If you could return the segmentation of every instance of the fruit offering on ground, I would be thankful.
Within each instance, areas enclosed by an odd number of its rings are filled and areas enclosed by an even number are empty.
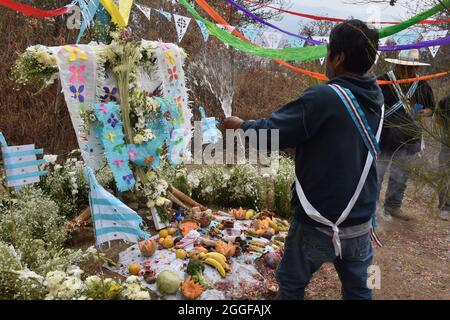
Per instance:
[[[225,277],[227,272],[231,271],[231,269],[228,263],[227,264],[227,259],[223,254],[216,252],[210,252],[208,253],[201,253],[199,256],[202,261],[207,264],[215,268],[219,273],[222,277]]]
[[[198,260],[191,259],[188,264],[187,266],[186,273],[190,276],[191,276],[193,281],[202,285],[203,286],[207,286],[208,284],[206,280],[203,275],[203,274],[205,267],[204,263],[202,261]]]
[[[169,249],[173,247],[174,245],[174,240],[172,236],[169,236],[165,237],[163,242],[162,244],[165,249]]]
[[[169,235],[169,231],[166,229],[161,230],[159,232],[159,236],[160,238],[164,238],[168,236]]]
[[[247,220],[249,220],[253,218],[255,214],[255,211],[252,209],[248,209],[250,210],[247,210],[245,218]]]
[[[242,220],[246,219],[246,215],[247,211],[241,207],[238,209],[232,209],[231,212],[235,217],[238,220]]]
[[[180,223],[179,228],[184,238],[190,231],[194,230],[196,230],[199,228],[199,224],[195,221],[191,220],[184,220],[184,221]]]
[[[184,297],[188,300],[194,300],[198,298],[203,292],[204,291],[204,287],[200,284],[193,281],[191,276],[189,276],[182,285],[181,288],[182,293]]]
[[[128,268],[129,273],[132,275],[138,275],[140,271],[142,268],[142,266],[140,264],[136,263],[131,263]]]
[[[266,265],[270,268],[272,269],[276,269],[278,266],[281,260],[281,256],[278,253],[274,252],[269,252],[263,255],[263,260],[265,264]]]
[[[230,243],[225,243],[224,241],[220,240],[216,243],[215,251],[222,254],[226,257],[228,258],[234,255],[235,254],[236,246],[229,242]]]
[[[151,257],[155,252],[157,248],[157,245],[155,241],[153,240],[144,240],[139,242],[138,246],[141,253],[144,257]]]
[[[171,270],[164,270],[158,274],[156,281],[157,283],[157,289],[163,294],[175,294],[177,290],[178,290],[180,286],[182,281],[181,280],[177,273]]]
[[[172,235],[171,236],[175,235],[176,231],[176,229],[172,227],[168,229],[168,235]]]
[[[186,259],[187,255],[187,252],[183,249],[177,249],[176,252],[176,258],[179,259]]]

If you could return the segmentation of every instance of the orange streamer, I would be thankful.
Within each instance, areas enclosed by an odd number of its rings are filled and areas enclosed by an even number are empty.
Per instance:
[[[443,72],[414,78],[402,79],[394,81],[380,80],[376,81],[380,85],[387,85],[396,83],[400,84],[411,83],[416,81],[425,80],[442,77],[449,74],[450,70],[446,72]],[[217,23],[228,27],[232,26],[219,14],[204,0],[196,0],[194,1]],[[293,66],[287,62],[282,60],[274,59],[277,63],[297,72],[304,74],[316,79],[323,81],[328,81],[329,79],[326,75],[308,70]],[[233,28],[232,34],[251,44],[256,45],[239,32],[236,28]]]

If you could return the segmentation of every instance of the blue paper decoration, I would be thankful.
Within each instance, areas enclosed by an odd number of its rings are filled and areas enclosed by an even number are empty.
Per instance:
[[[120,109],[116,102],[111,102],[107,103],[99,103],[95,105],[94,111],[96,116],[100,123],[100,126],[95,127],[94,129],[102,143],[104,148],[107,161],[111,169],[119,191],[122,192],[130,190],[134,187],[135,183],[134,175],[129,166],[130,156],[130,151],[124,140],[123,128]]]
[[[145,239],[150,237],[149,233],[143,231],[140,227],[143,223],[142,219],[138,214],[123,203],[118,199],[104,189],[97,181],[91,168],[87,167],[85,170],[85,174],[89,182],[90,188],[89,198],[91,210],[91,215],[93,220],[97,245],[113,240],[125,240],[130,242],[137,243],[141,238]]]
[[[203,144],[217,143],[220,139],[222,136],[221,132],[216,127],[217,123],[216,119],[213,117],[206,117],[206,115],[203,107],[200,107],[199,110],[201,114],[202,134],[202,138]]]
[[[6,140],[0,131],[0,141],[4,162],[4,166],[7,178],[7,183],[8,187],[16,187],[17,190],[23,185],[34,183],[39,181],[39,177],[47,173],[47,171],[39,171],[38,165],[45,164],[45,159],[37,160],[36,155],[39,154],[43,154],[43,149],[35,149],[34,144],[17,146],[8,146]]]
[[[205,24],[200,20],[196,19],[196,21],[198,25],[203,36],[205,42],[207,42],[209,38],[209,32]]]

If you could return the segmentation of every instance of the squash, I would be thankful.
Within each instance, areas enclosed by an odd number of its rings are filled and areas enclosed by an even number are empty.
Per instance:
[[[224,256],[228,258],[234,255],[236,251],[236,246],[229,242],[230,243],[225,243],[224,241],[220,240],[218,241],[217,242],[215,248],[216,252],[223,254]]]
[[[191,230],[195,230],[199,229],[199,223],[196,221],[187,219],[180,223],[179,228],[180,229],[183,236],[184,238]]]
[[[155,252],[157,248],[157,243],[153,240],[143,240],[138,243],[138,246],[141,253],[144,257],[151,257]]]
[[[189,276],[181,286],[181,290],[184,296],[187,300],[194,300],[198,298],[203,292],[204,288],[201,284],[197,283],[192,280],[191,276]]]
[[[236,209],[231,210],[231,213],[234,215],[237,220],[243,220],[247,217],[246,216],[247,211],[241,207],[238,210]]]

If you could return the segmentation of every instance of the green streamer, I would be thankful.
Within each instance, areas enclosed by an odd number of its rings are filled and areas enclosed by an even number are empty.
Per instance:
[[[185,0],[178,0],[194,17],[204,23],[210,33],[223,42],[235,48],[248,53],[262,57],[287,61],[306,61],[317,60],[327,55],[327,45],[313,46],[309,46],[301,48],[291,47],[293,48],[276,49],[264,48],[256,46],[241,39],[222,29],[212,22],[204,18]],[[380,39],[390,36],[408,28],[413,25],[434,15],[439,12],[444,10],[450,6],[450,0],[443,0],[442,3],[435,6],[399,24],[383,28],[379,30]]]
[[[417,23],[426,19],[450,7],[450,0],[442,0],[439,4],[413,17],[399,24],[386,27],[379,29],[379,34],[380,38],[384,38],[390,36],[406,29]]]
[[[303,61],[316,60],[326,56],[327,49],[325,45],[317,46],[310,46],[302,48],[296,48],[272,49],[259,47],[252,44],[248,43],[241,39],[222,29],[210,21],[205,19],[185,0],[178,1],[197,19],[203,22],[206,26],[210,34],[214,35],[218,39],[231,46],[242,51],[247,52],[262,57],[287,61]]]

